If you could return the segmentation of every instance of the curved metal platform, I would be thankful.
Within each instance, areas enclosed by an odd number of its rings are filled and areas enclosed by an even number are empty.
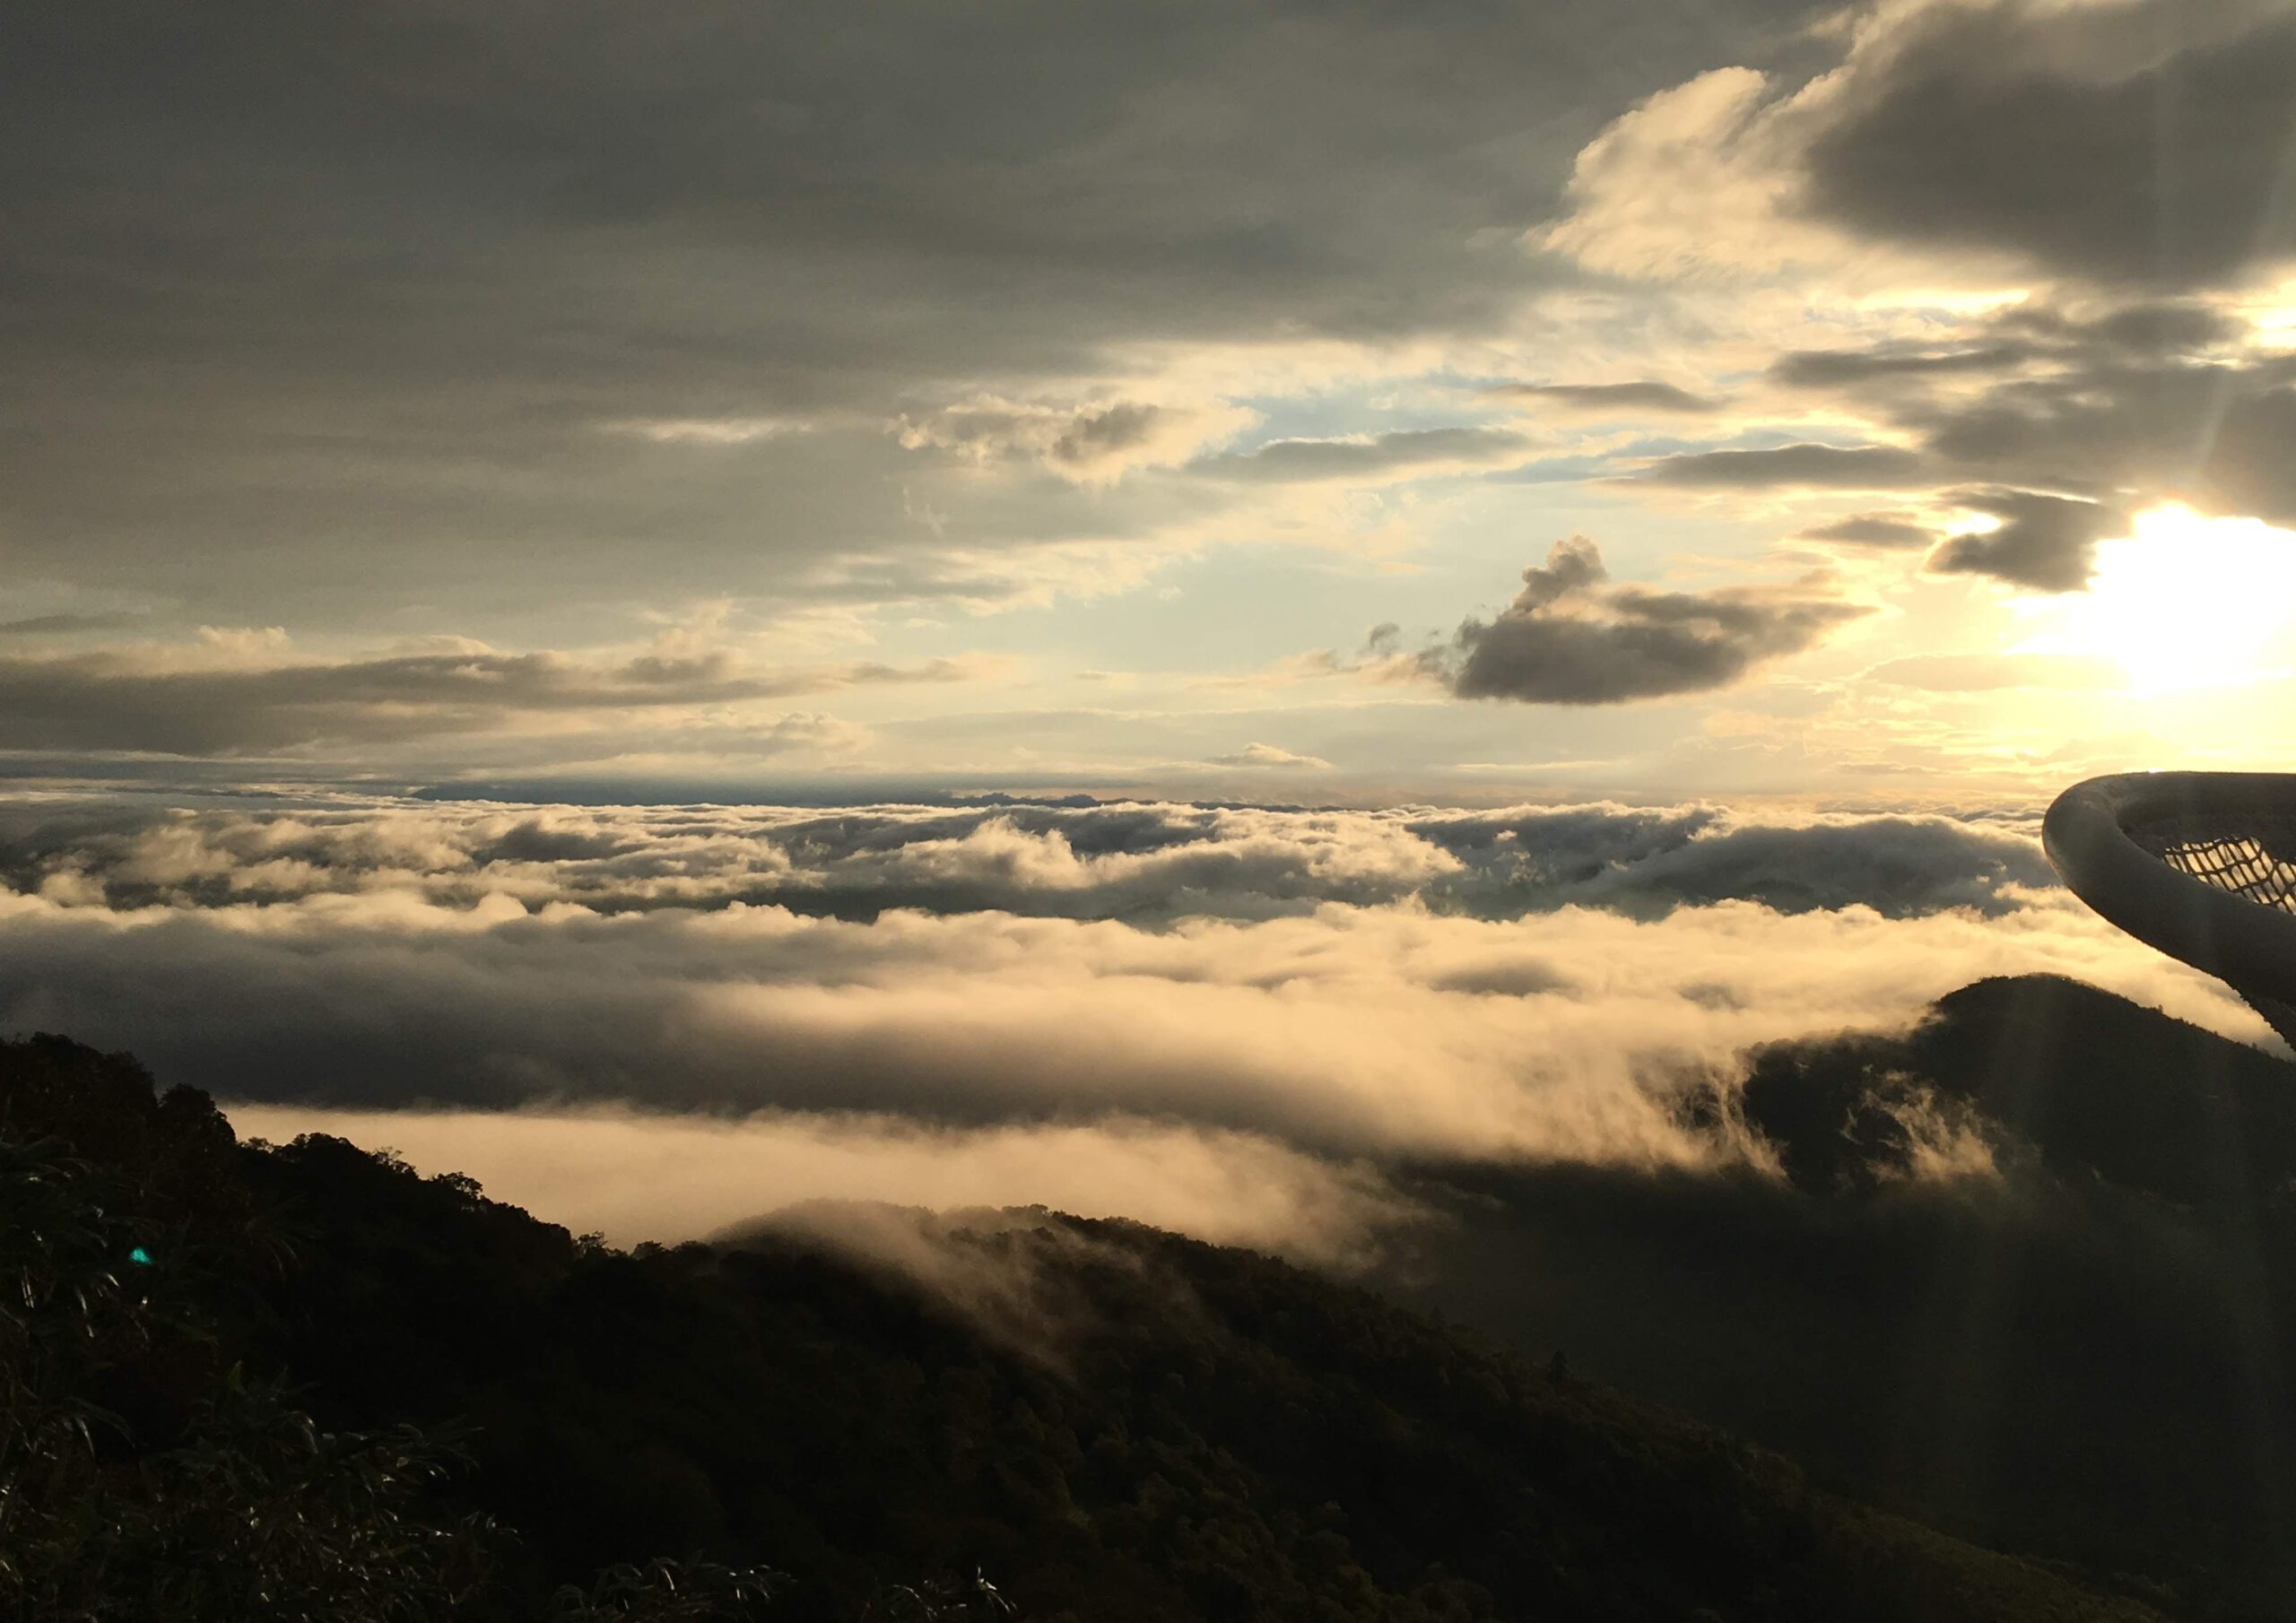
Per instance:
[[[2086,780],[2063,792],[2046,814],[2042,839],[2048,858],[2066,885],[2106,919],[2140,940],[2228,982],[2296,1046],[2296,774],[2165,772],[2118,775]]]

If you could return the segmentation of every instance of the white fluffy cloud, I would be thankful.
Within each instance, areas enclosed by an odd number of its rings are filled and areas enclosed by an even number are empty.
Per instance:
[[[1583,705],[1612,704],[1722,689],[1744,680],[1756,665],[1808,649],[1844,625],[1874,612],[1870,606],[1845,601],[1822,574],[1783,586],[1727,586],[1696,594],[1611,584],[1596,543],[1576,534],[1553,544],[1544,563],[1523,570],[1524,586],[1507,609],[1488,621],[1470,619],[1459,628],[1450,656],[1431,658],[1460,698]]]
[[[239,1103],[229,1113],[241,1134],[283,1141],[300,1133],[324,1133],[394,1150],[424,1172],[458,1171],[479,1179],[490,1193],[620,1245],[702,1238],[778,1208],[814,1201],[878,1201],[943,1210],[1028,1202],[1083,1216],[1124,1216],[1213,1241],[1276,1250],[1328,1265],[1357,1263],[1374,1251],[1383,1230],[1420,1215],[1368,1167],[1303,1154],[1264,1137],[1139,1120],[962,1129],[922,1125],[900,1117],[773,1111],[735,1119],[640,1113],[622,1107],[511,1111],[363,1111]]]

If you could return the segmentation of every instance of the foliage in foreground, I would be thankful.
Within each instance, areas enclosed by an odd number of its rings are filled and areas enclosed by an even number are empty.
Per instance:
[[[179,1294],[185,1263],[160,1270],[148,1259],[179,1237],[106,1202],[103,1176],[54,1141],[0,1141],[0,1615],[42,1619],[415,1619],[447,1615],[474,1593],[484,1575],[486,1518],[442,1511],[432,1491],[457,1460],[451,1446],[404,1423],[371,1432],[321,1430],[274,1379],[250,1379],[237,1363],[222,1369],[213,1330]]]

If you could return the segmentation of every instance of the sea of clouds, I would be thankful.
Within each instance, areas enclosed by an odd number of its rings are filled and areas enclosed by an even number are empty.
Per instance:
[[[1902,1027],[1942,993],[1991,974],[2073,975],[2245,1041],[2272,1040],[2222,987],[2119,935],[2054,884],[2029,819],[1752,812],[1707,805],[1310,811],[1149,803],[858,807],[543,807],[384,799],[175,805],[118,797],[21,799],[0,806],[0,1030],[55,1030],[138,1054],[161,1078],[215,1092],[247,1133],[331,1131],[477,1176],[497,1195],[620,1241],[686,1238],[799,1200],[875,1199],[932,1206],[1034,1204],[1139,1219],[1333,1262],[1367,1254],[1413,1210],[1389,1170],[1431,1164],[1570,1164],[1674,1171],[1766,1165],[1768,1149],[1723,1108],[1753,1044],[1846,1029]],[[1949,1145],[1927,1164],[1937,1177],[1981,1176],[1985,1156]]]

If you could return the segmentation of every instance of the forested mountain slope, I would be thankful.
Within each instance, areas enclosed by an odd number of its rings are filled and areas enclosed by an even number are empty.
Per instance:
[[[1022,1213],[943,1221],[918,1213],[818,1211],[730,1245],[615,1253],[486,1198],[465,1179],[418,1176],[338,1140],[243,1147],[202,1095],[155,1092],[134,1061],[39,1037],[0,1047],[0,1124],[13,1211],[48,1215],[6,1230],[9,1271],[39,1286],[5,1327],[14,1421],[101,1403],[88,1462],[11,1422],[12,1581],[78,1595],[76,1616],[161,1616],[123,1588],[216,1540],[215,1572],[257,1571],[268,1556],[185,1496],[152,1511],[152,1481],[187,1483],[224,1508],[254,1493],[309,1558],[256,1593],[170,1615],[359,1618],[395,1570],[460,1597],[452,1616],[544,1616],[557,1584],[659,1553],[773,1566],[790,1575],[765,1612],[795,1619],[891,1616],[896,1582],[984,1571],[1026,1617],[1122,1622],[1164,1619],[2143,1619],[2145,1608],[1810,1489],[1786,1461],[1278,1262],[1134,1226]],[[325,1434],[301,1465],[248,1440],[246,1388],[280,1376]],[[378,1515],[392,1536],[360,1545],[373,1589],[315,1608],[299,1598],[338,1537],[358,1541]],[[430,1480],[436,1440],[459,1424],[469,1461]],[[65,1582],[39,1539],[81,1541]],[[587,1616],[672,1615],[609,1600]],[[74,1510],[100,1501],[117,1512],[104,1526]]]

